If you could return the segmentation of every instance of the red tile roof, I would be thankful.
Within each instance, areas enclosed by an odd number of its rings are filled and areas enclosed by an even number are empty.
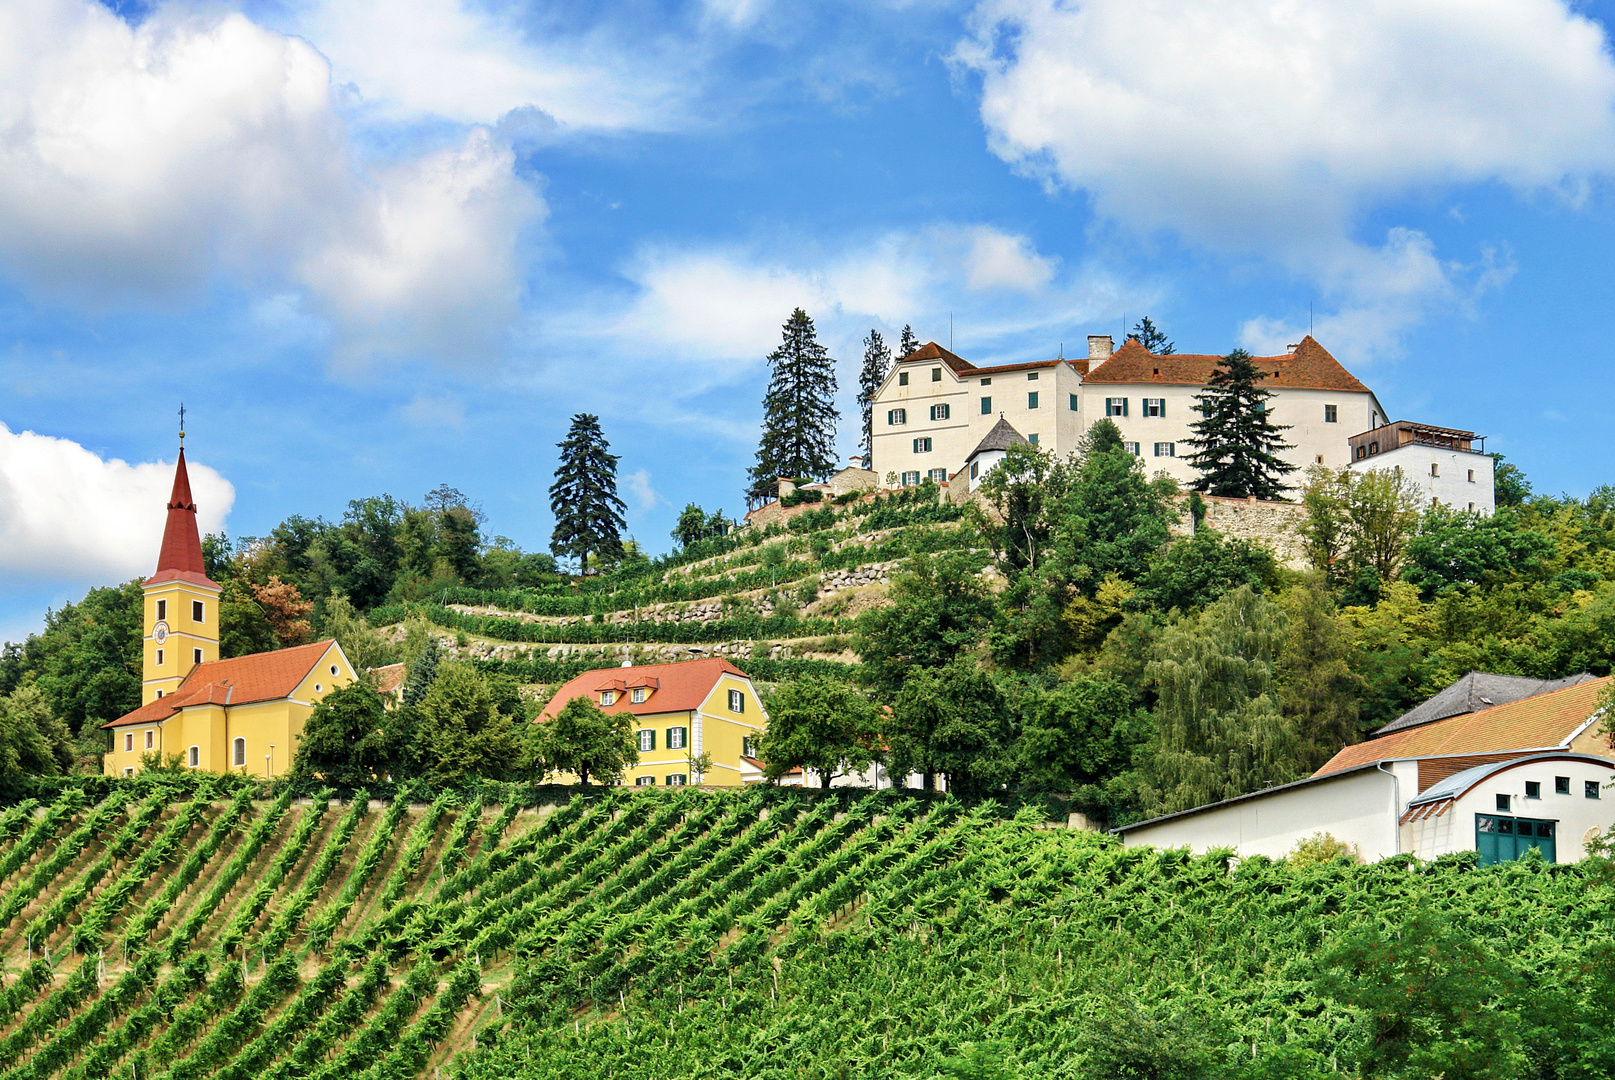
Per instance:
[[[705,700],[722,674],[748,678],[744,672],[721,658],[706,658],[666,664],[636,665],[631,668],[596,669],[582,673],[561,686],[538,717],[538,722],[553,719],[567,703],[575,697],[586,696],[598,701],[599,690],[616,688],[620,694],[613,705],[601,707],[607,712],[627,712],[639,715],[695,710]],[[628,683],[656,683],[644,703],[634,704],[625,690]]]
[[[205,663],[193,667],[175,691],[102,726],[106,728],[158,722],[191,705],[222,704],[236,706],[288,697],[310,673],[335,641],[328,639],[312,644]]]
[[[149,584],[178,579],[218,589],[218,585],[206,577],[197,521],[196,507],[192,498],[183,447],[179,451],[173,488],[167,508],[167,518],[156,571],[144,584]]]
[[[1598,699],[1611,677],[1603,677],[1562,689],[1471,713],[1445,718],[1345,747],[1313,775],[1320,776],[1367,763],[1386,760],[1547,749],[1564,746],[1596,711]]]
[[[941,360],[956,371],[964,371],[972,369],[970,363],[934,342],[929,342],[903,357],[898,358],[899,363]]]
[[[1158,356],[1150,353],[1135,339],[1130,339],[1108,359],[1095,367],[1086,376],[1085,382],[1105,384],[1153,384],[1206,385],[1224,357],[1198,354],[1177,354]],[[1262,382],[1265,388],[1293,387],[1368,393],[1368,388],[1347,371],[1333,356],[1309,335],[1291,353],[1266,357],[1252,357],[1253,365],[1270,376]]]

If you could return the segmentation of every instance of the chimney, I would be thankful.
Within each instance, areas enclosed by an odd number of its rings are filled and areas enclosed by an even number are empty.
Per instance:
[[[1089,352],[1088,357],[1090,365],[1096,365],[1110,358],[1114,347],[1112,335],[1088,335]]]

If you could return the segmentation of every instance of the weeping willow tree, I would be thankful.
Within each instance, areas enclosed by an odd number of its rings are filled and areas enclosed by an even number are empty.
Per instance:
[[[1156,733],[1142,763],[1139,795],[1149,815],[1172,813],[1299,778],[1304,772],[1296,757],[1298,734],[1281,712],[1277,674],[1287,638],[1288,621],[1282,609],[1245,585],[1216,601],[1198,615],[1186,617],[1161,634],[1146,672],[1157,688]]]

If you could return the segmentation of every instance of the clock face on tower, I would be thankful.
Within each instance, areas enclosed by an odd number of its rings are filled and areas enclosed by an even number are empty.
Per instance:
[[[158,621],[155,625],[153,631],[153,638],[158,645],[162,645],[166,640],[169,633],[169,629],[165,621]]]

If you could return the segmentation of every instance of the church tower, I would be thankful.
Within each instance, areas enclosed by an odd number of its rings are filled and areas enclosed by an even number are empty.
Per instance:
[[[195,507],[190,490],[181,431],[179,456],[156,573],[142,584],[144,595],[144,623],[142,705],[148,704],[173,691],[197,663],[219,660],[219,598],[223,587],[206,577]]]

